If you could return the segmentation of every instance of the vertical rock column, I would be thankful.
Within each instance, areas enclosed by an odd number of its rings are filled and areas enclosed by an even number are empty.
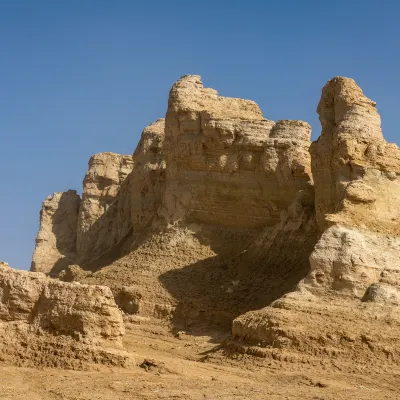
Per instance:
[[[73,190],[55,193],[47,198],[43,203],[40,215],[40,229],[36,239],[36,245],[32,260],[31,271],[36,271],[53,274],[55,275],[70,264],[75,262],[76,256],[77,221],[80,202],[80,196]]]
[[[383,138],[375,102],[367,98],[351,78],[336,77],[327,83],[322,92],[322,96],[318,108],[322,129],[321,137],[311,145],[312,169],[315,186],[315,203],[317,220],[322,236],[310,258],[312,272],[307,281],[315,288],[332,289],[359,297],[363,297],[366,290],[373,283],[399,282],[400,272],[400,227],[398,223],[400,216],[400,151],[396,145],[387,143]]]
[[[116,199],[117,196],[123,183],[132,170],[133,166],[132,156],[127,155],[123,155],[107,152],[93,155],[89,161],[89,169],[84,178],[83,185],[82,202],[79,210],[77,240],[77,250],[80,257],[90,256],[94,248],[100,241],[108,241],[103,237],[98,237],[99,235],[109,235],[113,232],[107,232],[107,229],[100,229],[103,216]],[[126,214],[129,215],[129,209]]]

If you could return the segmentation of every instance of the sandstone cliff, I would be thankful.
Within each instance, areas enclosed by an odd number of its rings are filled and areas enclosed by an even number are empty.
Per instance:
[[[277,224],[280,212],[287,209],[293,200],[297,191],[306,188],[310,180],[310,160],[308,149],[310,143],[311,129],[308,124],[300,121],[278,121],[278,123],[265,119],[256,103],[246,100],[222,97],[215,90],[204,88],[199,76],[185,76],[176,83],[171,90],[168,103],[165,132],[166,141],[167,185],[164,201],[166,217],[171,224],[183,219],[194,222],[241,228],[251,228]]]
[[[329,81],[323,90],[318,108],[322,129],[321,137],[311,145],[311,128],[306,122],[283,120],[275,123],[265,118],[255,102],[221,96],[214,89],[204,88],[199,76],[184,76],[174,84],[169,95],[166,117],[145,128],[134,156],[100,155],[92,161],[84,182],[83,198],[76,219],[76,243],[68,266],[63,264],[60,280],[109,285],[120,308],[127,313],[168,319],[174,329],[185,328],[193,329],[200,324],[228,327],[233,322],[233,334],[237,339],[281,351],[305,362],[326,356],[336,361],[357,357],[361,360],[397,360],[400,335],[398,308],[400,301],[399,230],[396,223],[400,209],[399,177],[400,155],[398,147],[383,140],[376,104],[366,97],[352,79],[338,77]],[[42,255],[44,272],[51,272],[61,256],[55,252],[47,261]],[[40,231],[63,232],[55,227],[56,219],[45,216]],[[49,249],[57,248],[58,232],[50,242]]]
[[[132,233],[128,236],[130,249],[105,262],[104,254],[89,268],[96,273],[76,275],[76,279],[85,282],[106,284],[112,287],[117,302],[124,311],[153,316],[172,318],[176,325],[206,321],[227,326],[240,313],[262,306],[294,287],[309,271],[308,257],[316,241],[316,232],[313,213],[313,193],[309,150],[311,130],[307,122],[286,120],[275,123],[264,118],[258,106],[252,101],[222,97],[215,90],[204,88],[199,76],[184,76],[171,89],[165,121],[160,120],[145,129],[133,157],[134,165],[131,173],[124,182],[130,192]],[[108,229],[108,235],[115,235],[115,229]],[[116,199],[124,196],[121,188]],[[255,291],[254,279],[260,279]],[[112,206],[121,209],[115,201]],[[103,242],[101,235],[94,235]]]
[[[243,315],[233,322],[233,332],[235,336],[268,346],[294,351],[307,356],[327,357],[336,362],[348,357],[356,364],[374,360],[396,363],[400,338],[399,287],[400,266],[399,261],[400,245],[397,221],[400,208],[399,183],[400,151],[396,145],[386,143],[381,133],[380,120],[375,103],[367,98],[353,80],[339,77],[333,79],[324,87],[318,109],[322,127],[321,137],[311,145],[312,170],[315,187],[315,201],[316,217],[321,235],[310,257],[310,272],[295,291],[274,302],[271,307]]]
[[[40,218],[40,230],[36,239],[37,243],[33,258],[31,270],[44,272],[55,276],[72,264],[85,265],[89,268],[96,268],[99,264],[103,264],[130,249],[134,242],[154,216],[161,200],[165,184],[165,163],[163,153],[164,119],[159,120],[145,128],[137,148],[132,156],[109,153],[98,153],[89,160],[89,169],[83,181],[82,201],[75,191],[56,193],[44,202]]]

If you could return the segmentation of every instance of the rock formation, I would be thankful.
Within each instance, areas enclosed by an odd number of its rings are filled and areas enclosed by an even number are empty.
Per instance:
[[[75,235],[68,266],[63,264],[60,280],[109,285],[119,306],[126,313],[169,319],[175,329],[203,323],[228,327],[233,322],[233,335],[239,339],[272,349],[279,349],[297,359],[328,356],[336,360],[358,357],[360,361],[397,359],[400,340],[399,316],[400,248],[398,221],[400,210],[400,152],[396,145],[386,143],[382,135],[379,115],[373,102],[367,98],[352,79],[338,77],[329,81],[323,90],[318,108],[322,129],[321,137],[310,146],[311,127],[305,122],[284,120],[275,123],[265,118],[256,103],[248,100],[222,97],[214,89],[204,88],[199,76],[184,76],[171,88],[166,116],[144,129],[139,144],[132,157],[103,153],[92,158],[84,182],[83,198],[78,212],[75,207]],[[53,232],[49,247],[51,256],[46,261],[38,244],[35,268],[47,272],[53,271],[61,256],[52,250],[65,241],[58,237],[60,222],[52,216],[42,215],[41,230]],[[61,202],[57,200],[53,210],[61,208]]]
[[[321,137],[311,145],[312,170],[315,187],[315,202],[316,216],[321,235],[310,257],[310,272],[295,291],[274,302],[271,307],[243,315],[234,321],[233,332],[235,336],[268,346],[294,350],[305,355],[330,356],[334,361],[346,357],[362,363],[368,360],[381,360],[387,362],[396,362],[400,337],[400,316],[398,307],[400,291],[400,241],[397,221],[400,210],[399,183],[400,151],[396,145],[386,143],[381,132],[379,115],[373,102],[367,98],[352,79],[338,77],[333,79],[324,87],[318,109],[322,126]]]
[[[0,360],[29,366],[37,364],[70,368],[81,368],[86,361],[123,365],[129,359],[122,351],[121,339],[124,332],[124,326],[121,314],[116,306],[110,289],[106,287],[84,285],[77,283],[66,283],[46,278],[45,274],[13,270],[8,266],[0,265]]]
[[[40,214],[40,229],[36,239],[36,245],[32,260],[31,270],[48,273],[60,271],[76,261],[77,218],[80,205],[80,196],[73,190],[55,193],[44,201],[42,207]]]
[[[293,200],[297,191],[306,188],[310,180],[310,160],[308,149],[310,142],[311,129],[308,124],[300,121],[272,121],[265,119],[256,103],[246,100],[222,97],[215,90],[204,88],[199,76],[185,76],[176,83],[171,90],[168,103],[165,132],[166,141],[167,187],[164,199],[164,205],[168,222],[175,223],[183,219],[194,222],[241,228],[250,228],[274,225],[279,221],[280,212],[287,209]]]
[[[137,147],[133,155],[135,166],[130,178],[131,198],[131,220],[134,231],[141,231],[154,217],[161,202],[165,189],[165,172],[166,166],[163,145],[164,141],[165,119],[159,119],[144,129]]]
[[[170,93],[165,121],[160,120],[146,128],[133,156],[134,164],[131,174],[127,177],[112,206],[117,211],[122,209],[118,204],[121,198],[130,198],[132,233],[127,236],[129,251],[106,261],[105,252],[90,267],[94,273],[77,277],[79,281],[94,284],[107,284],[112,288],[118,305],[126,312],[144,315],[173,318],[174,323],[190,323],[203,319],[227,326],[240,313],[261,306],[289,290],[308,273],[308,256],[317,240],[313,212],[313,193],[309,150],[311,129],[309,125],[301,121],[272,121],[265,119],[257,105],[252,101],[221,97],[214,89],[205,89],[199,76],[185,76],[174,85]],[[276,288],[273,283],[282,274],[288,277]],[[102,234],[94,234],[101,243],[106,243]],[[257,290],[253,289],[255,276],[260,280]],[[116,229],[105,230],[109,237],[115,235]],[[108,221],[108,210],[101,219]]]
[[[89,169],[83,181],[82,201],[75,191],[54,194],[44,202],[36,248],[33,258],[31,270],[44,272],[56,276],[70,265],[76,264],[85,265],[89,268],[117,255],[126,248],[129,250],[132,244],[153,217],[161,201],[165,184],[165,163],[163,153],[164,119],[160,119],[144,129],[140,142],[133,156],[105,153],[96,154],[89,160]],[[76,204],[71,212],[71,195]],[[68,212],[68,218],[63,214]]]
[[[77,242],[77,251],[79,255],[91,253],[93,244],[93,233],[89,231],[95,231],[98,225],[101,224],[103,216],[115,200],[120,190],[123,183],[132,170],[133,166],[133,161],[131,156],[112,153],[99,153],[91,157],[89,161],[89,169],[85,176],[83,183],[82,202],[79,210]],[[122,231],[130,229],[120,226],[114,230],[116,234],[123,236],[127,233]],[[102,236],[101,240],[108,240]]]
[[[399,247],[400,243],[399,238],[400,231],[397,221],[400,216],[400,151],[396,144],[388,144],[384,139],[381,132],[380,119],[375,103],[366,97],[352,79],[344,78],[334,78],[324,87],[318,108],[322,129],[321,137],[311,147],[313,177],[315,184],[317,221],[323,234],[311,258],[312,278],[317,285],[323,284],[337,290],[347,290],[359,297],[363,296],[368,286],[379,281],[382,273],[400,276]]]

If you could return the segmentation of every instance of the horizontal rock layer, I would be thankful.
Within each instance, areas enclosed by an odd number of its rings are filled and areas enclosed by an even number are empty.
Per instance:
[[[166,117],[146,127],[132,157],[104,153],[94,156],[84,182],[83,197],[78,211],[65,213],[78,216],[68,240],[62,240],[54,218],[43,213],[41,230],[54,232],[49,245],[49,259],[39,258],[44,272],[56,271],[54,265],[66,253],[60,243],[76,243],[68,267],[63,265],[60,280],[110,285],[119,306],[126,312],[169,319],[174,328],[190,328],[200,323],[228,326],[234,318],[233,334],[242,340],[310,356],[335,355],[336,359],[354,358],[358,351],[361,360],[396,360],[398,342],[399,266],[400,156],[398,147],[384,140],[375,103],[366,97],[353,80],[339,77],[333,79],[324,87],[318,108],[322,129],[320,139],[310,144],[311,127],[303,121],[282,120],[275,123],[265,118],[255,102],[221,96],[213,89],[205,88],[199,76],[183,76],[170,90]],[[383,334],[379,326],[387,320],[389,328]]]
[[[7,266],[0,265],[0,360],[14,362],[20,365],[43,365],[80,368],[85,361],[92,361],[109,364],[124,364],[128,357],[123,355],[121,339],[124,333],[124,327],[122,316],[115,303],[110,289],[106,287],[85,285],[77,283],[66,283],[50,279],[40,273],[17,271]],[[108,352],[107,347],[116,349]],[[46,349],[42,354],[42,348]]]

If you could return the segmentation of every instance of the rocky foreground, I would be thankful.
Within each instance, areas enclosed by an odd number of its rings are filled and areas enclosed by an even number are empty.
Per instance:
[[[129,367],[138,362],[139,342],[132,347],[124,336],[126,323],[139,325],[144,321],[163,327],[164,337],[175,334],[177,338],[207,335],[220,345],[195,359],[238,368],[241,361],[248,368],[270,368],[272,364],[284,370],[285,362],[321,371],[330,369],[344,373],[397,374],[400,362],[400,227],[400,152],[398,146],[384,141],[376,104],[367,98],[352,79],[336,77],[324,86],[318,110],[323,131],[317,141],[310,143],[311,129],[306,122],[285,120],[274,122],[265,118],[256,103],[246,100],[222,97],[213,89],[204,88],[199,76],[184,76],[171,88],[166,116],[145,128],[133,156],[110,153],[96,154],[90,159],[81,197],[74,191],[55,193],[44,201],[31,272],[16,271],[4,264],[0,266],[0,362],[22,366],[53,366],[72,369],[84,369],[93,364]]]

